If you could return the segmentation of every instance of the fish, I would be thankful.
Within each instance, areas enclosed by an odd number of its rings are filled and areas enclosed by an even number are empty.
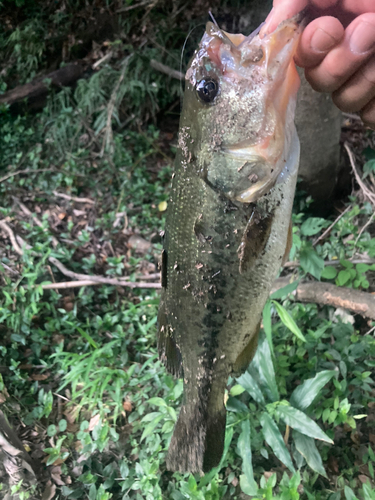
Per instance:
[[[294,122],[296,98],[300,82],[293,59],[302,29],[301,15],[279,24],[275,31],[262,37],[256,32],[248,36],[226,33],[215,22],[208,22],[202,39],[186,72],[184,98],[179,130],[178,147],[170,197],[168,204],[161,261],[161,295],[158,316],[158,349],[160,358],[170,373],[183,379],[183,401],[170,443],[166,462],[168,470],[203,474],[219,464],[223,453],[226,422],[225,394],[229,375],[237,376],[247,368],[256,351],[262,311],[285,255],[289,254],[291,241],[291,214],[298,169],[300,149]]]

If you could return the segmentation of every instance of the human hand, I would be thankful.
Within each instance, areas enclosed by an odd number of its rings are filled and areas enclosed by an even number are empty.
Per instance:
[[[334,103],[344,112],[358,112],[366,125],[375,129],[375,0],[274,0],[274,6],[263,27],[261,33],[272,32],[280,22],[293,16],[308,6],[315,19],[307,25],[302,35],[295,59],[297,64],[305,69],[306,78],[314,89],[321,92],[331,92]]]

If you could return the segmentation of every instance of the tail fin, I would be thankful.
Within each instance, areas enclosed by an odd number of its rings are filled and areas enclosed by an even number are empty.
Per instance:
[[[172,438],[168,453],[167,462],[167,468],[174,471],[198,473],[207,472],[219,464],[223,453],[226,421],[226,411],[223,397],[222,408],[216,408],[212,411],[202,411],[201,405],[198,405],[193,408],[187,404],[182,406],[178,420]]]

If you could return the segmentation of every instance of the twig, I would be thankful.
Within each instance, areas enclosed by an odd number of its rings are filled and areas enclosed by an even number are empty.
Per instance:
[[[361,259],[345,259],[347,260],[353,264],[368,264],[370,265],[375,263],[375,259],[365,258]],[[296,268],[300,266],[300,262],[298,261],[290,261],[285,263],[283,267],[286,268]],[[324,261],[325,266],[337,266],[341,265],[340,260],[341,259],[335,259],[337,260],[332,260]]]
[[[151,59],[150,64],[151,67],[156,70],[169,76],[178,80],[183,81],[185,77],[185,75],[181,72],[177,70],[171,68],[153,59]]]
[[[136,282],[132,282],[113,279],[109,279],[104,278],[103,281],[83,280],[65,282],[55,283],[48,284],[42,285],[42,289],[60,289],[81,288],[87,286],[96,286],[106,284],[114,286],[118,286],[132,288],[144,288],[157,289],[161,288],[161,283]],[[36,287],[41,285],[33,285]]]
[[[354,119],[352,120],[362,121],[360,117],[361,116],[359,116],[355,114],[343,112],[342,114],[345,118]]]
[[[154,0],[144,0],[136,4],[125,7],[119,8],[121,9],[116,10],[116,13],[120,13],[127,12],[134,9],[154,3]]]
[[[57,396],[57,397],[62,399],[68,402],[69,402],[71,401],[67,398],[57,393],[53,393],[53,395]]]
[[[313,243],[312,245],[314,246],[318,244],[317,243],[323,239],[329,234],[332,229],[343,216],[352,208],[350,204],[335,220],[323,233],[323,234],[316,239]]]
[[[343,308],[367,318],[375,319],[375,297],[370,293],[343,287],[339,287],[328,283],[314,282],[301,282],[293,293],[294,297],[297,302],[310,303],[314,303],[332,306],[336,308]],[[271,294],[289,284],[290,277],[284,277],[276,280],[271,291]]]
[[[17,253],[21,256],[22,256],[24,252],[23,251],[18,244],[15,237],[14,233],[11,228],[7,225],[6,221],[10,220],[7,218],[1,221],[0,222],[0,227],[7,232],[10,239],[13,247],[16,252]]]
[[[21,274],[17,271],[15,271],[7,265],[5,263],[1,262],[0,265],[6,269],[6,270],[12,274],[19,276]]]
[[[97,61],[92,65],[92,69],[96,69],[98,67],[104,62],[111,59],[113,52],[111,51],[107,53],[107,54]]]
[[[32,218],[32,219],[35,223],[35,224],[41,228],[43,228],[43,225],[42,223],[36,215],[37,214],[34,214],[21,202],[17,198],[13,196],[13,200],[19,205],[24,214]],[[53,235],[52,237],[52,243],[54,247],[58,246],[59,242]],[[46,228],[42,229],[46,232]]]
[[[357,243],[362,234],[365,230],[372,222],[374,218],[375,214],[375,211],[371,216],[367,222],[361,229],[357,237],[354,245],[356,246]]]
[[[48,257],[48,261],[59,269],[60,272],[66,276],[75,280],[76,281],[70,282],[54,283],[42,285],[42,289],[72,288],[102,284],[106,284],[116,286],[122,286],[132,288],[161,288],[160,283],[155,283],[135,282],[129,281],[127,277],[117,279],[115,278],[108,278],[104,276],[90,275],[72,272],[68,269],[57,259],[53,257]],[[17,243],[16,238],[13,232],[6,223],[5,220],[0,221],[0,227],[3,227],[7,231],[14,249],[19,255],[23,255],[23,251]],[[21,237],[17,235],[17,238],[21,245],[28,249],[32,248]],[[153,275],[149,275],[144,279],[154,279],[160,275],[156,273]]]
[[[50,265],[48,265],[46,266],[49,273],[51,277],[52,282],[55,283],[56,283],[53,273],[52,269]]]
[[[102,276],[92,275],[94,276],[73,272],[68,269],[59,261],[53,257],[49,257],[48,260],[59,269],[60,272],[66,276],[75,280],[79,280],[75,283],[80,283],[84,282],[84,285],[80,284],[74,286],[89,286],[95,284],[107,284],[117,286],[126,286],[132,288],[144,287],[140,284],[142,283],[130,282],[127,277],[123,279],[109,278]],[[158,284],[150,283],[146,283],[146,288],[159,288]],[[62,284],[61,288],[70,288],[73,287],[66,284]],[[49,288],[54,288],[54,284],[44,285]]]
[[[13,172],[10,173],[0,178],[0,183],[4,182],[6,180],[11,177],[22,174],[34,173],[47,172],[56,172],[56,170],[52,169],[34,169],[36,170],[30,169],[26,169],[24,170],[20,170]]]
[[[58,191],[53,191],[53,194],[57,197],[59,197],[67,200],[72,201],[79,203],[84,203],[95,204],[95,201],[91,199],[87,198],[74,197],[66,194],[57,192]]]
[[[349,157],[350,163],[357,182],[361,189],[363,193],[365,198],[368,199],[373,206],[375,206],[375,194],[367,188],[366,184],[363,182],[358,173],[356,168],[354,156],[347,142],[344,143],[344,148],[345,148]]]

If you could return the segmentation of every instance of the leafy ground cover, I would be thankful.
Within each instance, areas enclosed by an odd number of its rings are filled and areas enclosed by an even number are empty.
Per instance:
[[[159,52],[151,45],[135,40],[131,20],[124,19],[123,38],[105,41],[83,56],[99,60],[113,50],[113,59],[70,88],[49,96],[46,107],[36,113],[25,108],[21,114],[3,105],[0,115],[0,232],[1,276],[0,315],[0,407],[31,458],[38,479],[26,467],[6,468],[3,450],[0,459],[0,498],[86,499],[271,499],[375,499],[375,396],[373,374],[375,357],[374,322],[342,309],[296,302],[293,293],[299,280],[320,281],[374,293],[375,240],[373,230],[373,206],[361,191],[339,202],[327,220],[310,214],[310,200],[302,191],[297,194],[294,211],[294,242],[288,262],[281,274],[291,283],[273,293],[265,308],[260,345],[255,360],[240,378],[228,381],[227,405],[228,415],[225,452],[219,467],[202,477],[169,472],[165,467],[165,456],[182,397],[182,381],[173,379],[158,361],[156,349],[157,269],[160,251],[159,233],[163,227],[177,134],[179,84],[150,69],[149,62]],[[80,16],[73,20],[72,13],[99,5],[64,2],[57,11],[40,10],[36,1],[27,11],[6,12],[13,27],[0,33],[2,48],[15,63],[3,75],[2,91],[15,79],[22,83],[33,77],[35,70],[48,66],[51,52],[69,27],[66,21],[79,24]],[[354,152],[359,173],[369,189],[373,189],[375,137],[350,118],[344,123],[343,136]],[[99,275],[108,279],[127,277],[132,286],[109,284],[84,286],[82,275]],[[36,25],[45,33],[47,25],[60,27],[54,40],[28,37],[37,32]],[[183,34],[179,33],[169,47],[165,38],[157,42],[168,46],[173,67]],[[81,282],[76,288],[68,287],[73,278]],[[153,14],[164,23],[166,13]],[[152,285],[131,288],[139,281]]]

